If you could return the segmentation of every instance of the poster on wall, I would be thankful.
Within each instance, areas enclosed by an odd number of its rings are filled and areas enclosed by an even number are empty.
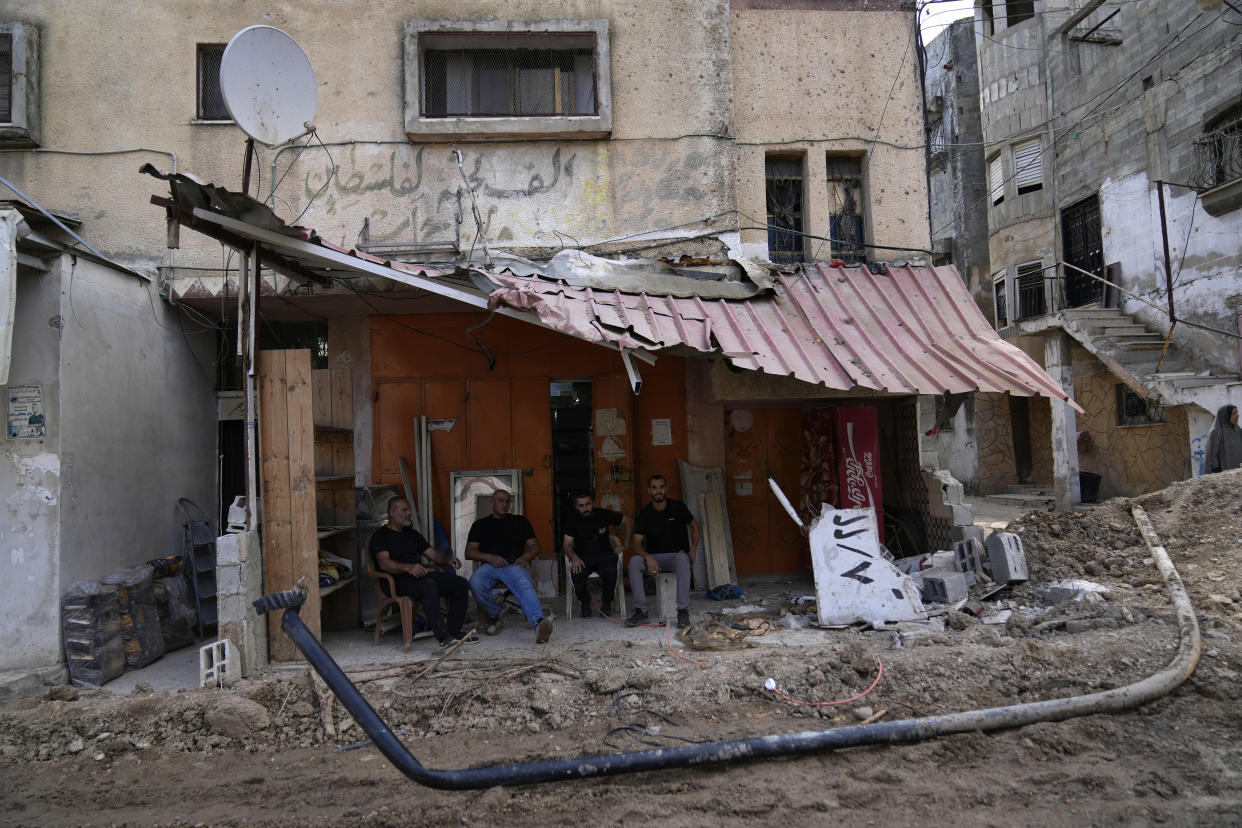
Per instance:
[[[46,429],[41,387],[37,385],[28,385],[24,386],[8,386],[8,438],[13,439],[41,439],[45,437]]]
[[[880,470],[878,420],[876,408],[869,406],[839,407],[833,409],[835,455],[837,463],[838,505],[841,509],[856,509],[873,508],[878,518],[883,515],[882,493]],[[883,522],[881,518],[877,523],[877,531],[880,542],[884,541]]]

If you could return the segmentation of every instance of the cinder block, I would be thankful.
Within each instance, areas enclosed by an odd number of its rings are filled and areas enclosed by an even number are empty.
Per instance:
[[[968,597],[968,588],[962,573],[947,571],[938,571],[933,574],[925,571],[923,575],[923,600],[930,603],[951,603]]]
[[[230,686],[242,678],[241,662],[236,649],[231,640],[226,638],[203,646],[200,650],[200,685],[223,687]]]
[[[984,571],[984,545],[975,539],[958,541],[954,546],[955,561],[954,561],[956,570],[963,573],[968,572],[980,573]]]
[[[253,615],[253,607],[244,594],[223,594],[217,593],[217,599],[218,619],[221,624],[231,621],[238,621],[246,619],[248,612]]]
[[[998,583],[1010,583],[1028,580],[1029,574],[1021,539],[1014,533],[994,533],[988,537],[986,544],[992,579]]]
[[[982,542],[984,538],[984,531],[983,527],[972,524],[968,526],[955,526],[951,531],[951,539],[955,541],[973,538]]]
[[[654,621],[662,622],[668,619],[676,620],[676,575],[672,573],[660,573],[656,577],[655,616]]]
[[[241,535],[227,534],[217,538],[216,544],[217,566],[241,563],[239,539]]]
[[[217,562],[216,572],[217,582],[217,595],[226,594],[231,595],[242,594],[243,590],[242,581],[242,567],[237,564],[221,564]]]

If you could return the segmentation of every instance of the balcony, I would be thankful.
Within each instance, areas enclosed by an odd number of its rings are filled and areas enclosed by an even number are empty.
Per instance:
[[[1197,139],[1194,144],[1195,168],[1190,182],[1201,189],[1201,204],[1210,215],[1218,216],[1242,206],[1242,121],[1236,121],[1231,124]]]

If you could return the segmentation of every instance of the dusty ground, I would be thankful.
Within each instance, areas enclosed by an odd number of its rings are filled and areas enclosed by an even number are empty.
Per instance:
[[[1187,585],[1202,626],[1204,655],[1193,677],[1170,695],[1141,709],[995,733],[962,735],[905,745],[860,748],[788,759],[461,793],[432,791],[406,780],[372,748],[335,750],[366,738],[336,704],[331,736],[325,736],[320,703],[306,675],[248,684],[231,692],[136,693],[130,697],[56,687],[47,697],[0,704],[0,824],[178,823],[304,825],[515,824],[707,824],[984,825],[1113,824],[1236,825],[1242,823],[1242,592],[1242,472],[1187,481],[1141,499]],[[455,654],[420,679],[410,672],[363,683],[363,691],[426,767],[449,768],[625,749],[841,726],[881,712],[889,720],[1081,694],[1134,682],[1164,667],[1176,647],[1176,625],[1163,587],[1129,514],[1129,501],[1116,500],[1087,513],[1029,514],[1010,527],[1023,537],[1033,580],[996,607],[1018,608],[1007,624],[990,625],[955,612],[945,632],[913,638],[893,650],[891,635],[853,631],[781,633],[783,645],[724,652],[682,652],[703,666],[673,656],[656,629],[649,644],[601,643],[551,649],[541,662]],[[1109,587],[1105,601],[1066,603],[1039,613],[1038,586],[1063,578],[1087,579]],[[865,691],[875,680],[878,657],[884,673],[874,690],[853,704],[815,708],[788,703],[761,689],[769,676],[788,695],[811,702],[846,699]]]

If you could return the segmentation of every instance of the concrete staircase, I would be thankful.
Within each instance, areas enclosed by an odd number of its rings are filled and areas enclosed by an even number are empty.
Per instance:
[[[1170,344],[1161,364],[1161,354],[1164,349],[1164,337],[1132,319],[1119,309],[1094,306],[1068,309],[1019,324],[1023,333],[1040,333],[1056,328],[1061,328],[1101,361],[1120,379],[1142,397],[1156,400],[1166,405],[1198,405],[1210,413],[1230,394],[1242,388],[1242,380],[1237,375],[1227,376],[1195,371],[1190,358],[1174,342]]]
[[[1053,494],[1053,486],[1049,484],[1011,484],[1005,492],[986,495],[982,499],[987,502],[995,505],[1021,509],[1023,512],[1031,510],[1044,512],[1051,511],[1055,508],[1055,498]]]

